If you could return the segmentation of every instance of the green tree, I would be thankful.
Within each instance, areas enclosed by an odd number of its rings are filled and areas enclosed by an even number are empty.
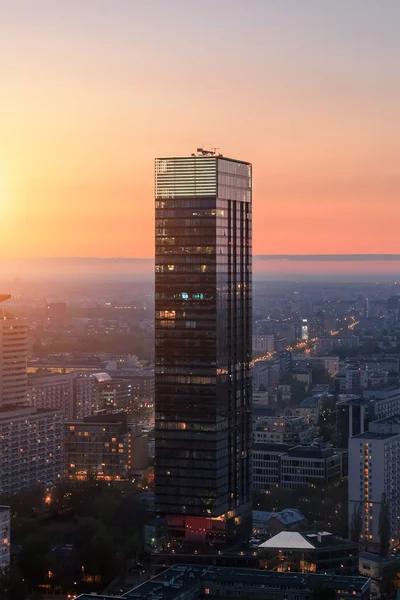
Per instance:
[[[18,567],[23,577],[32,588],[46,580],[47,574],[51,564],[49,554],[49,543],[44,534],[30,535],[23,543],[18,558]]]
[[[383,570],[382,576],[381,587],[381,591],[394,595],[399,588],[400,590],[400,560],[398,558],[392,562],[386,565]]]
[[[15,566],[11,565],[12,566],[0,573],[0,596],[1,600],[25,600],[27,597],[27,589],[21,574]]]
[[[336,597],[336,591],[335,589],[322,584],[317,586],[313,589],[313,593],[312,598],[314,600],[334,600]]]
[[[117,575],[118,571],[117,557],[115,551],[113,538],[108,534],[106,530],[102,529],[93,537],[90,547],[87,570],[94,575],[99,575],[103,585]]]

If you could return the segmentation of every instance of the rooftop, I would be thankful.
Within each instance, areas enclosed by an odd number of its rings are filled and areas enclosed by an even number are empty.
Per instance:
[[[183,591],[192,588],[195,594],[198,589],[198,595],[201,595],[201,584],[208,586],[213,583],[223,585],[228,583],[253,588],[258,586],[265,589],[285,585],[293,589],[311,589],[321,584],[336,589],[343,589],[360,591],[369,585],[369,579],[361,577],[353,577],[329,575],[276,572],[252,569],[186,565],[182,564],[171,567],[152,579],[124,594],[123,598],[130,600],[134,598],[140,598],[150,600],[171,600],[180,596]],[[86,597],[80,597],[81,600]]]
[[[325,531],[312,531],[305,533],[290,531],[283,531],[262,543],[258,548],[267,549],[278,549],[291,549],[296,550],[326,548],[335,546],[354,545],[353,543],[333,535],[332,533]]]
[[[308,397],[303,400],[300,404],[299,407],[302,408],[316,408],[318,405],[319,400],[318,397],[312,396],[313,397]]]
[[[390,424],[399,425],[400,423],[400,415],[395,415],[391,416],[385,417],[384,418],[374,421],[374,423],[379,424]]]
[[[9,405],[5,405],[0,407],[0,420],[8,420],[11,418],[25,418],[29,416],[42,415],[49,413],[61,413],[63,409],[39,408],[29,406]]]
[[[306,519],[297,509],[288,509],[290,508],[282,510],[281,512],[253,511],[252,513],[253,517],[253,522],[261,522],[268,523],[271,519],[275,519],[279,521],[285,525],[291,525],[300,522]]]
[[[113,380],[112,379],[112,378],[108,373],[102,372],[98,372],[100,373],[93,373],[92,376],[98,383],[100,383]]]
[[[400,434],[392,433],[381,433],[369,431],[370,432],[364,432],[352,437],[351,439],[368,440],[384,440],[393,437]]]

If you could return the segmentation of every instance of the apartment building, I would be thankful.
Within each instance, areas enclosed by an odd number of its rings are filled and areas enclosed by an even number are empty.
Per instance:
[[[63,412],[59,410],[42,409],[33,407],[7,407],[0,408],[0,494],[12,494],[28,488],[40,485],[46,488],[53,486],[63,476],[64,458],[63,431]]]

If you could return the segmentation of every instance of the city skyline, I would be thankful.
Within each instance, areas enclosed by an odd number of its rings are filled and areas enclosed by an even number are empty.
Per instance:
[[[112,4],[100,0],[63,4],[40,0],[34,4],[20,0],[0,6],[3,30],[0,47],[7,61],[3,82],[0,123],[3,133],[0,145],[0,252],[3,257],[46,256],[121,256],[152,257],[153,207],[153,156],[194,151],[197,146],[220,146],[223,154],[248,157],[258,173],[254,190],[254,254],[368,253],[373,238],[375,252],[396,253],[399,180],[398,103],[400,92],[397,63],[393,58],[400,51],[395,23],[400,15],[399,3],[387,0],[384,11],[373,1],[337,2],[329,6],[313,1],[291,4],[289,12],[281,3],[253,0],[250,11],[243,3],[203,2],[195,8],[183,1],[147,6],[121,0]]]

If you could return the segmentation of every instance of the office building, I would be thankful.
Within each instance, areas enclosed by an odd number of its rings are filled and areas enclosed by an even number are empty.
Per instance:
[[[253,446],[253,490],[265,491],[275,487],[279,487],[281,479],[281,457],[285,455],[291,447],[286,444],[256,443]]]
[[[12,494],[31,487],[40,486],[48,488],[56,484],[63,475],[64,465],[63,428],[63,412],[59,410],[40,409],[32,407],[8,407],[0,408],[0,494]]]
[[[94,407],[94,381],[90,374],[75,372],[61,374],[55,373],[39,374],[33,373],[28,375],[28,380],[27,401],[30,406],[34,406],[38,408],[55,409],[62,409],[65,419],[81,419],[92,414]]]
[[[387,503],[390,526],[390,542],[392,546],[397,545],[400,538],[400,523],[398,517],[400,513],[400,416],[393,416],[369,423],[369,431],[364,432],[349,439],[349,528],[356,517],[360,518],[361,530],[361,541],[364,548],[372,552],[380,551],[380,519],[383,501]]]
[[[253,439],[255,443],[292,444],[290,445],[305,444],[312,442],[316,435],[316,428],[309,424],[308,420],[304,417],[280,416],[273,416],[269,417],[259,417],[254,419],[253,426]]]
[[[252,341],[251,287],[252,283],[251,164],[201,150],[197,154],[185,157],[157,158],[155,164],[156,210],[155,334],[155,432],[156,446],[155,469],[156,507],[158,515],[163,516],[168,530],[174,535],[196,543],[214,540],[222,543],[241,535],[241,530],[251,529],[251,363]]]
[[[131,600],[211,600],[223,598],[247,598],[255,600],[312,600],[315,591],[319,591],[320,598],[325,590],[330,598],[331,590],[335,590],[337,600],[370,600],[370,578],[362,577],[330,574],[277,572],[255,569],[204,566],[198,565],[178,564],[165,570],[155,577],[143,583],[124,594],[118,599]],[[86,594],[78,597],[77,600],[92,600],[93,596]],[[101,600],[117,600],[113,597],[101,596]]]
[[[10,506],[0,506],[0,573],[10,565]]]
[[[18,318],[5,309],[3,304],[1,304],[0,313],[0,407],[8,405],[13,405],[13,406],[26,404],[27,388],[27,324],[25,319]],[[6,295],[0,295],[0,304],[8,299],[12,296]]]
[[[297,446],[288,450],[287,454],[283,455],[280,460],[280,487],[287,489],[292,489],[302,485],[306,485],[310,482],[319,482],[325,484],[330,484],[341,479],[345,475],[345,471],[347,463],[347,452],[344,450],[338,450],[328,446],[321,446],[314,444],[306,446]]]
[[[359,554],[358,543],[349,541],[338,537],[329,532],[323,531],[313,531],[305,533],[290,531],[281,531],[281,532],[262,543],[258,547],[258,552],[260,559],[260,566],[265,569],[271,570],[308,573],[339,574],[345,575],[358,574],[358,560]]]
[[[253,453],[253,469],[254,489],[264,491],[277,487],[291,489],[311,483],[333,483],[341,479],[347,473],[347,452],[343,450],[338,450],[328,446],[314,444],[301,446],[290,446],[282,444],[255,443]]]
[[[130,480],[134,475],[142,475],[148,466],[148,449],[147,444],[148,438],[141,429],[130,422],[125,412],[99,414],[88,417],[80,421],[69,421],[65,423],[65,473],[67,478],[74,480],[86,480],[89,476],[108,481]]]

